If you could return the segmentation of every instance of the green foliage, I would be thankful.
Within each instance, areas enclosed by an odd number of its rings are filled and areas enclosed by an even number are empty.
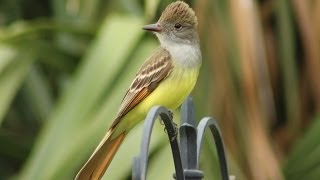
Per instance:
[[[140,65],[159,44],[154,36],[141,30],[142,25],[156,21],[165,6],[171,1],[148,0],[144,1],[103,1],[99,0],[85,1],[70,0],[44,1],[26,0],[28,1],[6,0],[0,3],[0,179],[16,178],[25,180],[42,179],[72,179],[101,139],[112,121],[124,94]],[[239,1],[203,0],[190,2],[198,17],[203,61],[201,74],[193,94],[196,107],[197,117],[215,116],[219,121],[227,149],[230,173],[240,179],[318,179],[320,170],[319,132],[320,92],[320,84],[318,80],[320,69],[320,24],[318,20],[320,9],[320,1],[299,1],[275,0],[258,2],[249,0]],[[153,132],[149,164],[148,179],[172,179],[173,167],[170,149],[162,127],[158,123]],[[141,123],[128,135],[103,179],[130,179],[132,158],[138,153],[141,128]],[[201,166],[207,179],[219,179],[219,169],[214,145],[211,137],[207,135],[201,155]]]
[[[319,151],[319,145],[318,141],[319,137],[320,119],[318,116],[311,125],[309,130],[297,143],[296,147],[292,151],[286,163],[285,169],[285,173],[288,179],[299,179],[306,178],[312,180],[318,179],[319,171],[318,173],[319,165],[319,160],[320,156]]]

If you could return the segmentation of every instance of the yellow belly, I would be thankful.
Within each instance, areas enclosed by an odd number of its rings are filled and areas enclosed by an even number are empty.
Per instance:
[[[199,71],[198,67],[195,68],[186,70],[187,69],[181,69],[175,68],[167,78],[161,82],[157,88],[146,98],[134,108],[126,115],[123,117],[118,125],[117,129],[121,131],[130,129],[139,122],[145,118],[149,110],[153,107],[159,105],[164,106],[169,109],[175,109],[179,107],[191,92],[196,83]]]

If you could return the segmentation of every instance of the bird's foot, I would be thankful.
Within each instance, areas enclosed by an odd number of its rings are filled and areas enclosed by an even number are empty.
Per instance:
[[[168,110],[168,112],[170,120],[173,120],[173,112],[170,110]],[[161,125],[164,125],[164,123],[161,117],[159,120],[159,121]]]
[[[173,134],[174,134],[170,139],[170,141],[172,141],[176,139],[178,134],[178,125],[174,122],[172,120],[173,130]],[[168,134],[167,129],[165,126],[164,131],[167,135]]]
[[[178,125],[174,122],[172,121],[173,126],[174,130],[174,135],[170,140],[170,141],[174,141],[177,137],[178,133]]]
[[[173,111],[169,110],[168,109],[168,113],[171,120],[173,121],[173,113],[174,115]]]

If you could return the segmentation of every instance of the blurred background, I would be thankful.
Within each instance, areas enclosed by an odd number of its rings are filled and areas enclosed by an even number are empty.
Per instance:
[[[46,180],[57,179],[72,179],[99,142],[113,119],[124,94],[140,65],[158,44],[154,35],[140,30],[143,25],[156,21],[162,11],[171,1],[163,0],[1,0],[0,5],[0,179]],[[218,119],[226,145],[230,174],[235,175],[238,180],[252,179],[263,180],[302,179],[315,180],[320,178],[320,0],[191,0],[187,2],[193,7],[198,17],[203,61],[202,71],[193,94],[197,117],[211,116]],[[172,179],[173,167],[169,144],[162,127],[158,123],[153,135],[148,174],[148,179]],[[130,179],[132,157],[138,154],[141,131],[141,124],[131,132],[112,163],[103,179]],[[206,179],[219,179],[220,175],[214,146],[211,138],[208,134],[202,152],[201,168],[204,172]]]

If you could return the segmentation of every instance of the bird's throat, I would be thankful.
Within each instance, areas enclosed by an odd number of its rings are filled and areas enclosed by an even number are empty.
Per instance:
[[[168,43],[164,45],[162,44],[160,45],[168,51],[169,51],[170,55],[171,55],[174,62],[176,64],[182,67],[183,68],[195,68],[200,66],[201,64],[201,53],[200,48],[198,44],[174,44],[176,43],[168,44]]]

